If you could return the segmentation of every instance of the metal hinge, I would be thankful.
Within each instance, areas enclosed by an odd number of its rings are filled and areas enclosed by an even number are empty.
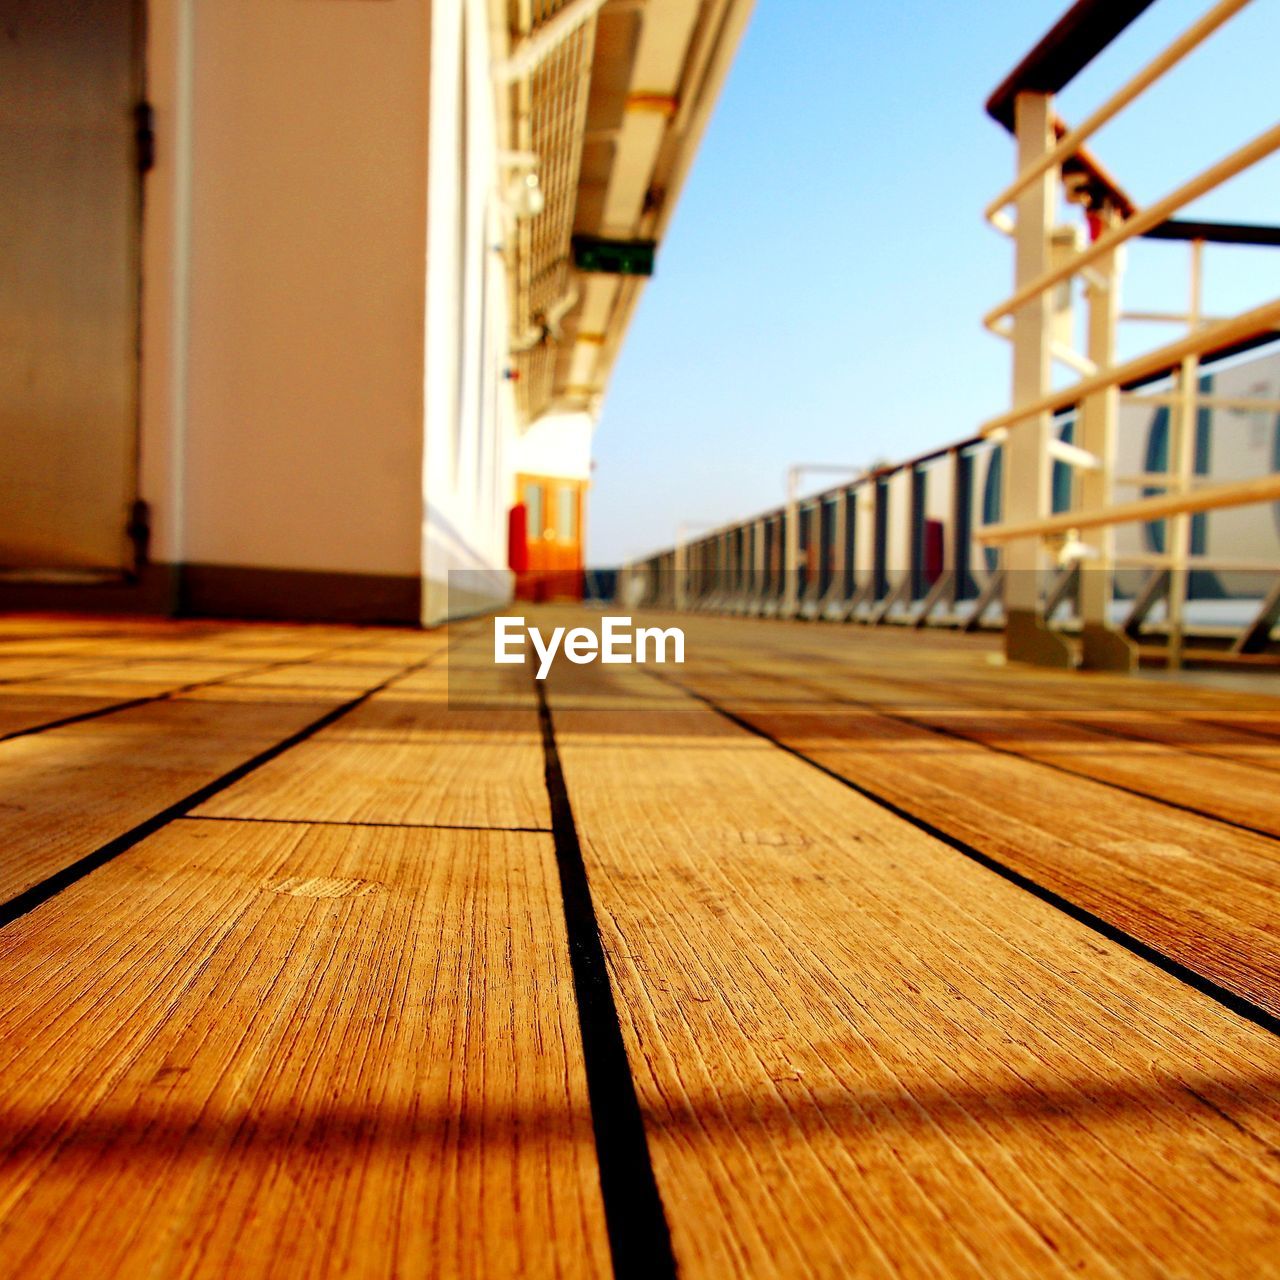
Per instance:
[[[151,536],[151,515],[149,504],[140,498],[131,505],[129,521],[126,526],[126,534],[133,547],[134,571],[139,571],[149,563],[149,555]]]
[[[136,155],[139,174],[146,174],[154,167],[155,155],[154,109],[150,103],[144,100],[137,103],[134,109]]]

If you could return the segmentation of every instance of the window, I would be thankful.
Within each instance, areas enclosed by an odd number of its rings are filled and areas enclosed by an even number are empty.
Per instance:
[[[527,521],[526,526],[528,540],[542,539],[544,529],[544,492],[542,484],[528,484],[525,490],[525,500]]]
[[[561,485],[557,494],[556,531],[558,539],[563,542],[574,542],[578,539],[577,518],[577,488],[573,485]]]

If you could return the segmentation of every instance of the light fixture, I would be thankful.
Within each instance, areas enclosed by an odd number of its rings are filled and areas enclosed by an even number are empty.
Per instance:
[[[505,204],[517,220],[527,220],[535,217],[541,213],[545,207],[545,194],[542,190],[537,172],[531,168],[523,172],[513,174],[507,184],[505,192]]]
[[[541,162],[538,153],[530,151],[500,151],[496,157],[499,167],[508,173],[502,192],[503,203],[511,216],[517,220],[526,220],[538,216],[545,207],[545,194],[541,187],[537,169]]]

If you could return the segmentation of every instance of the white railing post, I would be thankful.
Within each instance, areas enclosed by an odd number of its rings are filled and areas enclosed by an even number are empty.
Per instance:
[[[1115,536],[1111,526],[1098,529],[1093,536],[1096,556],[1080,564],[1079,602],[1082,626],[1081,665],[1087,668],[1130,671],[1136,668],[1136,647],[1110,623],[1110,608],[1113,591]],[[1100,465],[1077,472],[1077,489],[1081,511],[1102,510],[1112,501],[1120,392],[1114,384],[1082,399],[1079,408],[1078,446],[1097,459]],[[1086,282],[1087,322],[1087,356],[1100,372],[1111,368],[1115,361],[1117,328],[1119,321],[1123,250],[1117,248],[1100,259]]]
[[[850,489],[846,487],[837,496],[832,527],[832,545],[829,550],[831,581],[822,603],[822,612],[827,613],[845,602],[846,593],[852,593],[849,584],[851,567],[848,561]]]
[[[1192,351],[1181,361],[1177,385],[1178,404],[1170,412],[1169,454],[1167,464],[1169,483],[1167,492],[1188,493],[1193,485],[1198,404],[1199,355]],[[1192,518],[1187,512],[1170,518],[1166,526],[1166,551],[1169,555],[1168,628],[1167,666],[1171,671],[1182,667]],[[1193,335],[1199,327],[1202,308],[1203,242],[1198,240],[1191,243],[1188,329]]]
[[[795,616],[799,601],[798,587],[800,560],[800,507],[798,496],[800,475],[798,468],[793,467],[788,474],[787,503],[783,514],[784,542],[782,567],[783,577],[783,588],[780,615],[787,618]]]
[[[1005,649],[1009,659],[1032,661],[1043,665],[1072,666],[1074,657],[1066,641],[1043,626],[1040,614],[1039,591],[1042,555],[1039,537],[1013,541],[1004,549],[1006,630]],[[1049,511],[1048,441],[1052,427],[1051,413],[1041,411],[1011,426],[1005,443],[1003,521],[1018,524],[1042,519]],[[1046,289],[1025,300],[1012,316],[1013,377],[1012,410],[1040,401],[1050,388],[1052,309],[1050,295]],[[1049,267],[1050,244],[1059,174],[1057,165],[1050,165],[1020,192],[1016,200],[1015,259],[1015,292],[1043,275]],[[1055,145],[1051,95],[1024,91],[1018,95],[1014,107],[1018,173],[1034,165]]]

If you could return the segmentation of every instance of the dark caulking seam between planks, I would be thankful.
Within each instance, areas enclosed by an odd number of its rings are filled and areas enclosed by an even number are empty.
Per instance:
[[[35,684],[63,679],[75,679],[98,673],[123,670],[132,661],[140,662],[145,660],[101,661],[83,666],[71,667],[39,675],[25,676],[7,676],[0,679],[0,686],[7,686],[15,684]],[[166,663],[174,660],[165,658]],[[0,658],[6,656],[0,653]]]
[[[356,641],[338,648],[322,652],[303,659],[284,659],[251,667],[206,680],[193,682],[156,694],[125,700],[0,735],[0,743],[38,734],[51,730],[104,717],[143,706],[171,700],[179,696],[199,689],[212,687],[286,667],[303,666],[319,662],[326,657],[347,648],[362,647]]]
[[[348,714],[394,683],[429,665],[437,655],[430,656],[402,669],[372,688],[323,714],[296,732],[240,764],[112,840],[0,905],[0,929],[33,910],[71,885],[128,850],[249,774]]]
[[[1193,805],[1149,793],[1138,788],[1006,747],[983,741],[956,731],[918,720],[906,713],[886,710],[876,704],[833,692],[812,681],[797,677],[775,675],[736,664],[735,669],[750,676],[800,686],[821,698],[842,705],[860,708],[889,720],[940,736],[1061,773],[1067,776],[1084,780],[1224,826],[1275,841],[1279,838],[1273,831],[1201,809]]]
[[[114,703],[88,711],[74,714],[0,735],[0,743],[36,735],[48,731],[99,718],[165,700],[175,693],[188,692],[199,686],[189,685],[158,695],[150,695]]]
[[[228,814],[211,815],[187,813],[180,816],[179,820],[195,822],[214,821],[236,823],[258,823],[303,826],[325,826],[391,829],[490,832],[495,833],[523,833],[552,834],[551,827],[412,822],[270,817],[244,817]]]
[[[1204,708],[1198,709],[1173,710],[1170,714],[1190,725],[1215,724],[1272,745],[1280,743],[1280,727],[1269,729],[1237,722],[1226,709]],[[793,651],[767,650],[777,656],[793,662],[798,657],[806,661],[821,662],[832,660],[830,654],[812,650]],[[927,687],[927,682],[905,681],[897,676],[880,674],[875,678],[918,689]],[[1182,744],[1160,743],[1171,749],[1181,750],[1194,755],[1203,755],[1218,759],[1235,759],[1197,750]],[[1157,741],[1134,734],[1130,735],[1115,730],[1117,736],[1132,737],[1134,741],[1145,742]],[[1052,710],[1027,708],[1049,719],[1057,714]],[[962,694],[965,699],[977,706],[983,705],[978,697]],[[1079,671],[1073,674],[1075,679],[1089,679],[1089,673]],[[1162,687],[1154,682],[1149,685],[1150,692]],[[1069,724],[1075,723],[1068,720],[1059,722]]]
[[[1238,1016],[1275,1035],[1280,1035],[1280,1017],[1226,988],[1075,903],[873,791],[812,758],[739,715],[718,704],[714,699],[666,675],[652,672],[653,677],[678,688],[735,725],[760,738],[876,804],[902,820],[1025,891],[1212,1000]]]
[[[1276,769],[1236,756],[1209,751],[1187,742],[1172,742],[1150,737],[1109,722],[1103,727],[1096,723],[1072,720],[1063,708],[1013,707],[1000,706],[998,710],[1033,715],[1051,724],[1074,728],[1176,751],[1189,756],[1227,762],[1252,769],[1264,775],[1275,775]],[[1218,723],[1223,727],[1271,745],[1277,745],[1276,735],[1260,729],[1238,726],[1229,720],[1205,721],[1174,711],[1167,713],[1186,724],[1201,726],[1205,723]],[[927,695],[936,689],[935,682],[904,679],[898,675],[880,673],[875,678]],[[982,709],[986,707],[979,692],[962,692],[953,694],[974,708]],[[831,657],[820,652],[804,651],[801,656],[815,663],[831,662]],[[775,652],[780,656],[793,661],[797,655]],[[1120,708],[1121,712],[1134,710],[1130,708]]]
[[[669,1228],[655,1177],[644,1122],[631,1073],[591,891],[556,742],[553,720],[541,683],[535,682],[543,744],[546,782],[562,896],[606,1226],[614,1272],[618,1280],[663,1280],[677,1275]]]
[[[79,680],[92,675],[128,677],[134,667],[161,664],[166,666],[207,665],[214,663],[238,663],[244,669],[237,674],[250,675],[262,664],[263,659],[243,658],[220,654],[212,656],[167,654],[160,656],[130,657],[99,661],[85,667],[74,667],[23,677],[14,676],[0,678],[0,687],[16,684],[36,684],[54,682],[61,680]],[[359,647],[354,642],[334,649],[318,651],[305,658],[287,658],[272,660],[279,663],[311,663],[351,647]],[[229,673],[218,680],[234,678],[237,673]],[[355,667],[380,664],[363,664],[349,664]]]

